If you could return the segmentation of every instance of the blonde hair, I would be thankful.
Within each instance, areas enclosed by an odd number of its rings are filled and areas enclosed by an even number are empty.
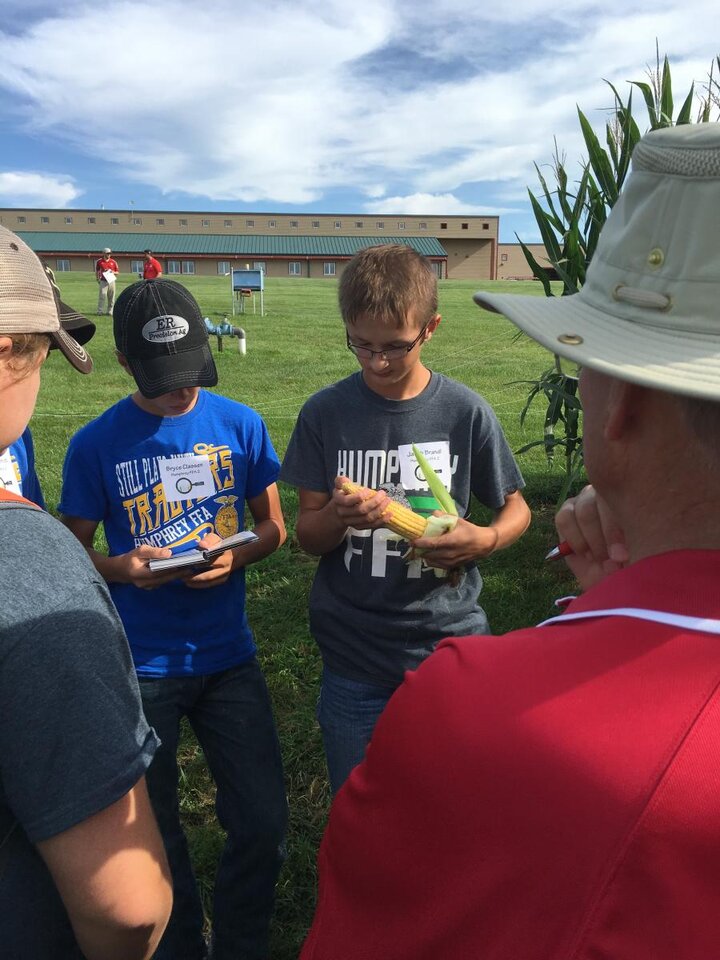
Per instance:
[[[399,329],[406,325],[409,313],[412,308],[421,324],[426,323],[438,312],[437,279],[430,261],[410,247],[402,244],[371,246],[358,252],[350,261],[340,277],[338,294],[341,315],[346,324],[352,325],[363,315],[369,315]]]
[[[20,379],[32,372],[36,365],[44,359],[50,346],[51,339],[48,333],[19,333],[7,335],[12,342],[12,351],[7,361],[7,367]]]

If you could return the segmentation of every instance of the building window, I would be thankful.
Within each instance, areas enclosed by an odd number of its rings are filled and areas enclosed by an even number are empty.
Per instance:
[[[276,226],[276,221],[275,219],[271,219],[267,221],[268,228],[275,228]]]
[[[225,219],[224,222],[224,228],[228,228],[232,227],[232,220],[230,219]]]
[[[178,260],[167,260],[167,270],[168,274],[181,274],[181,262]]]
[[[405,230],[406,228],[406,222],[404,221],[399,221],[398,220],[397,225],[398,230]]]
[[[425,230],[427,229],[427,222],[423,221],[422,221],[418,223],[418,229]]]
[[[142,218],[134,217],[133,217],[131,223],[132,221],[132,225],[138,226],[142,225]]]
[[[194,261],[182,261],[182,274],[195,274],[195,265]]]
[[[506,262],[508,259],[508,254],[504,253],[502,254],[501,255],[501,262]]]
[[[165,219],[163,218],[156,218],[156,225],[160,226],[165,225]]]
[[[40,221],[42,222],[40,223],[48,224],[49,222],[49,217],[47,216],[41,216]]]
[[[335,276],[336,272],[336,266],[335,262],[324,262],[323,267],[323,276]]]
[[[364,224],[363,225],[363,221],[356,221],[355,224],[355,228],[360,229],[362,229]]]
[[[189,221],[185,218],[180,218],[179,221],[179,226],[187,226]]]
[[[489,228],[489,224],[487,223],[483,223],[482,225],[482,229],[484,230],[488,230]]]
[[[90,224],[95,224],[96,222],[96,218],[94,217],[88,217],[87,219],[87,223]]]
[[[111,225],[118,225],[119,223],[119,218],[115,217],[112,217],[111,220]]]
[[[17,222],[20,223],[26,223],[26,217],[24,216],[18,216],[17,218]]]
[[[447,222],[441,222],[440,225],[440,229],[444,230],[447,229]]]
[[[299,224],[298,220],[290,220],[289,225],[292,228],[298,228]]]
[[[71,261],[68,259],[60,259],[60,258],[56,260],[56,268],[58,272],[69,272],[71,269]]]
[[[301,262],[295,261],[290,261],[288,264],[288,271],[289,275],[294,276],[301,276]]]
[[[209,227],[210,225],[210,220],[208,219],[202,219],[201,224],[204,227]]]
[[[266,261],[253,261],[253,270],[260,270],[266,272]]]
[[[334,221],[334,228],[337,229],[342,229],[342,221],[338,220]]]
[[[312,223],[312,227],[315,228],[319,228],[320,226],[320,221],[318,220],[313,220]]]
[[[218,275],[224,276],[229,274],[231,270],[230,263],[229,261],[218,261],[217,266],[217,271]]]
[[[255,223],[254,219],[247,219],[245,222],[246,227],[251,228],[255,227]]]
[[[65,224],[71,224],[73,223],[73,219],[72,216],[66,216],[64,219]]]
[[[133,259],[131,262],[131,273],[138,274],[142,276],[144,268],[144,261],[142,260]]]
[[[385,225],[384,221],[379,221],[377,222],[376,223],[376,229],[381,230],[385,229]]]
[[[462,224],[461,222],[461,229],[466,230],[469,228],[469,224],[467,222],[463,222]]]

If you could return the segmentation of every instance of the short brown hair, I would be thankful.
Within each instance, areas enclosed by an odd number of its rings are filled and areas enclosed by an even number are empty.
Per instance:
[[[417,316],[423,324],[437,314],[437,278],[429,260],[410,247],[402,244],[389,244],[368,247],[358,252],[350,261],[340,278],[338,295],[341,314],[345,323],[353,325],[361,315],[368,314],[394,327],[404,327],[411,308],[415,309]]]

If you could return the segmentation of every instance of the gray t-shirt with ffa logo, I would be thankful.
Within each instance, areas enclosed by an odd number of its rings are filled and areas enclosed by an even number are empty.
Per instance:
[[[409,447],[416,443],[446,483],[462,517],[469,513],[471,493],[485,506],[496,510],[504,506],[505,496],[525,485],[495,414],[484,399],[465,386],[436,373],[419,396],[403,401],[388,400],[368,389],[359,372],[313,395],[301,409],[281,470],[280,480],[302,489],[331,493],[336,475],[345,475],[358,484],[387,491],[393,498],[406,500],[419,513],[436,509]],[[343,677],[395,687],[406,670],[416,668],[444,636],[489,633],[487,619],[477,600],[483,583],[476,565],[468,564],[457,586],[452,586],[419,560],[408,563],[402,558],[409,545],[387,538],[387,531],[349,529],[341,545],[320,558],[309,602],[311,630],[328,668]]]

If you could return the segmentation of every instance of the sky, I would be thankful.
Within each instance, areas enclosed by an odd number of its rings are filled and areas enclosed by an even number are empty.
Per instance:
[[[519,0],[495,4],[481,0],[202,0],[118,0],[114,4],[2,0],[0,15],[0,206],[152,210],[500,216],[500,240],[539,240],[527,193],[540,191],[535,164],[549,177],[556,143],[572,175],[584,154],[576,110],[579,105],[601,136],[613,97],[607,80],[625,97],[633,80],[647,81],[658,50],[670,60],[677,102],[683,100],[693,81],[701,91],[720,46],[715,44],[716,0],[574,0],[573,4]],[[639,92],[634,96],[640,129],[647,126]]]

